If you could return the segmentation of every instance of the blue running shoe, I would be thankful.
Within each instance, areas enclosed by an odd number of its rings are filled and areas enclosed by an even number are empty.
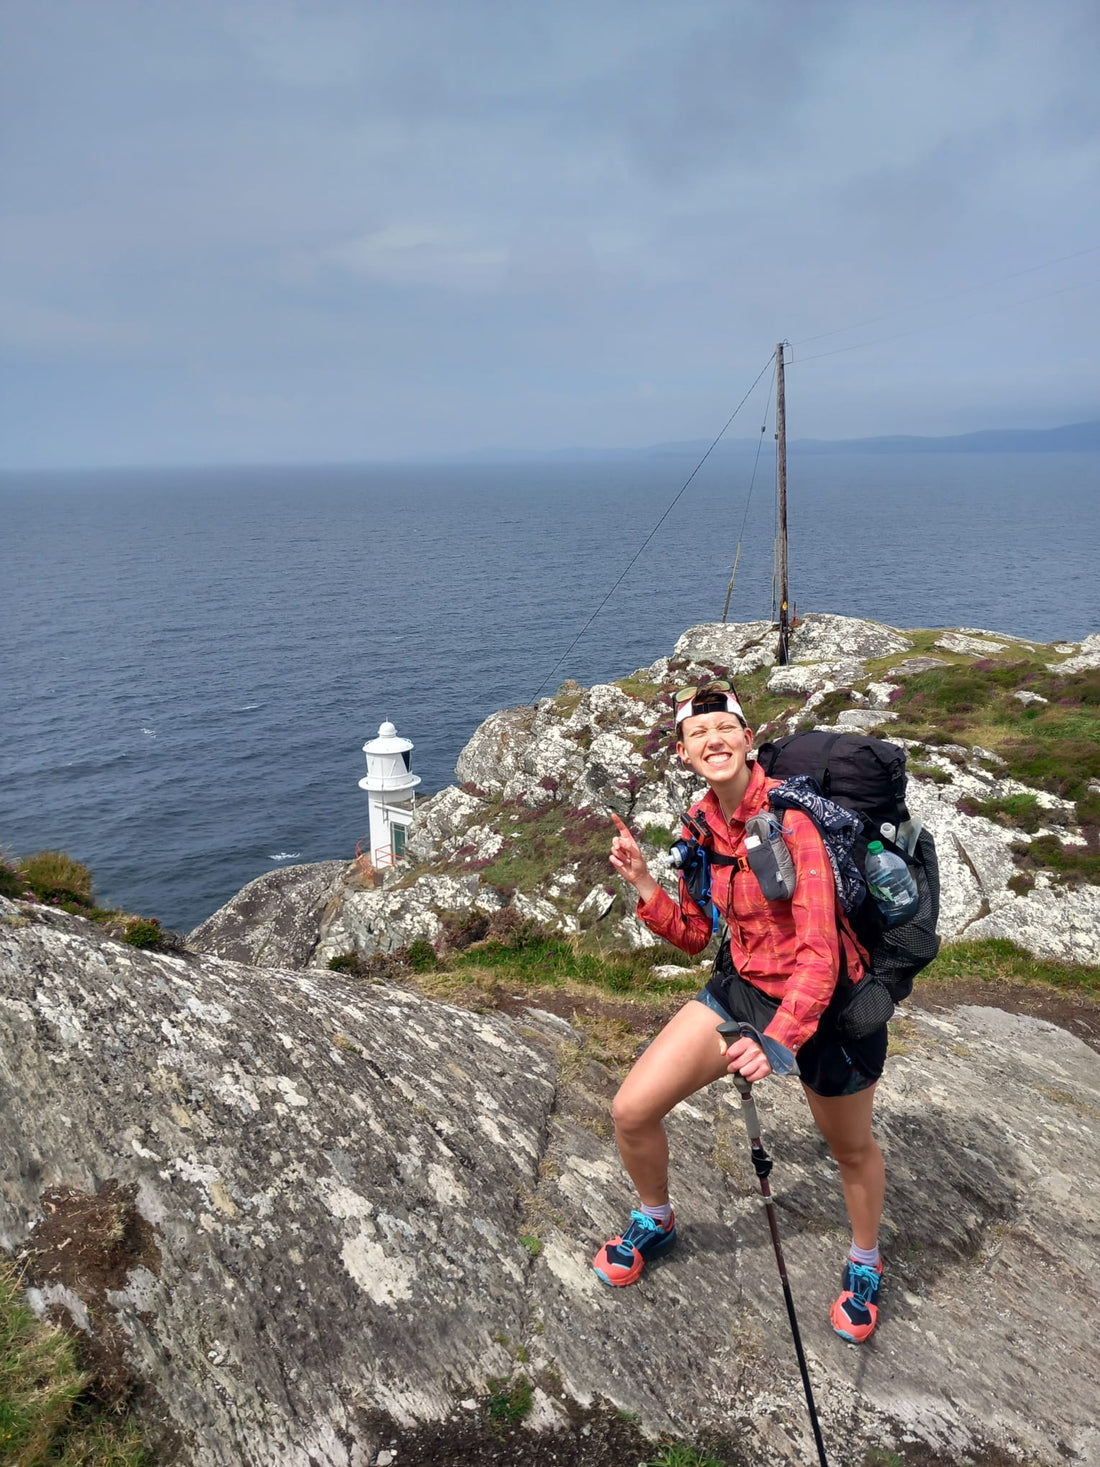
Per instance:
[[[878,1315],[878,1299],[882,1276],[882,1264],[875,1267],[858,1263],[848,1258],[842,1274],[842,1292],[831,1308],[830,1319],[833,1328],[838,1335],[852,1343],[860,1344],[868,1339],[876,1327]]]
[[[632,1211],[629,1225],[622,1235],[612,1238],[596,1254],[592,1266],[598,1277],[607,1284],[614,1286],[629,1285],[638,1279],[647,1261],[663,1253],[673,1245],[676,1239],[675,1220],[671,1215],[666,1227],[639,1211]]]

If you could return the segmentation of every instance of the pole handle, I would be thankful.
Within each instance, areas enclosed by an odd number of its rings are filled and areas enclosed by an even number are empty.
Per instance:
[[[730,1019],[717,1026],[717,1033],[724,1039],[732,1040],[735,1038],[745,1036],[754,1037],[755,1031],[751,1025]],[[752,1084],[739,1073],[735,1072],[732,1077],[741,1097],[746,1100],[751,1096]]]

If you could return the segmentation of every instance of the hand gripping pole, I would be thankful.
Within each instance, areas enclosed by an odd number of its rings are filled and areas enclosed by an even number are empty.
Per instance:
[[[775,1214],[775,1204],[768,1181],[774,1163],[762,1143],[760,1125],[750,1083],[738,1072],[733,1076],[739,1095],[742,1115],[749,1140],[753,1167],[759,1181],[805,1395],[813,1434],[821,1467],[829,1467],[816,1411],[808,1369],[799,1330]],[[718,1026],[717,1033],[730,1042],[743,1035],[756,1038],[755,1031],[749,1026],[729,1021]]]

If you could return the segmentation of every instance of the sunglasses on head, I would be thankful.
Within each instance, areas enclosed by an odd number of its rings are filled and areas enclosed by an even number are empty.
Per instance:
[[[716,680],[700,686],[708,693],[713,692],[732,694],[736,699],[736,693],[731,683],[725,680]],[[673,695],[674,703],[678,706],[685,701],[692,700],[701,689],[698,685],[677,690]]]
[[[700,695],[704,710],[719,706],[724,702],[726,712],[733,714],[747,727],[744,714],[733,687],[727,680],[715,680],[702,686],[680,689],[674,694],[675,714],[675,721],[677,725],[695,714],[695,698]]]

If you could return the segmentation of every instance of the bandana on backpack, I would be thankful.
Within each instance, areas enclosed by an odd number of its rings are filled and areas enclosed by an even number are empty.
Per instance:
[[[843,912],[848,916],[858,909],[867,895],[866,879],[852,855],[852,848],[863,827],[862,817],[825,797],[815,779],[804,774],[791,777],[769,792],[769,802],[774,809],[797,809],[803,811],[814,823],[820,833],[832,867],[837,891]]]

